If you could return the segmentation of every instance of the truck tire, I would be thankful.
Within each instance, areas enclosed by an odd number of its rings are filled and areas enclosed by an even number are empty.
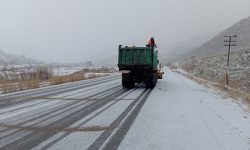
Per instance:
[[[130,74],[132,73],[122,73],[122,84],[123,88],[127,88],[128,89],[134,88],[135,84],[135,82],[132,75]]]
[[[153,89],[156,85],[157,80],[155,74],[153,74],[146,80],[145,85],[147,89]]]
[[[156,86],[158,79],[157,73],[154,73],[154,88]]]

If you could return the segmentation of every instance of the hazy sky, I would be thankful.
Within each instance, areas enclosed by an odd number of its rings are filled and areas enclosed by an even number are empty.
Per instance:
[[[144,46],[150,36],[154,36],[158,44],[159,50],[164,51],[169,50],[170,45],[177,44],[181,41],[207,33],[217,33],[232,25],[238,21],[250,15],[250,0],[0,0],[0,48],[7,52],[18,54],[23,54],[29,57],[44,61],[77,62],[91,59],[95,60],[105,58],[109,55],[116,54],[118,45],[122,44]]]

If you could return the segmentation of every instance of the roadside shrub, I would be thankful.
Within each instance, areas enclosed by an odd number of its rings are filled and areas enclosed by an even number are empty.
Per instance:
[[[50,85],[56,85],[64,83],[64,78],[66,77],[60,76],[56,77],[52,77],[50,80],[49,78],[49,82],[52,84]]]
[[[86,79],[84,75],[82,74],[73,74],[71,77],[71,81],[73,82],[77,81],[84,80]]]

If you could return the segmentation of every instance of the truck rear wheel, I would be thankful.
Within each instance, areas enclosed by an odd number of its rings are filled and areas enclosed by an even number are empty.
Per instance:
[[[135,84],[134,78],[133,77],[131,73],[122,73],[122,84],[123,88],[128,88],[129,89],[134,88]]]
[[[157,77],[156,74],[153,74],[146,80],[145,85],[148,90],[149,88],[152,89],[156,86],[157,81]]]

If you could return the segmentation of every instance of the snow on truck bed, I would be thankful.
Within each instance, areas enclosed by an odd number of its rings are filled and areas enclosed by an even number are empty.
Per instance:
[[[250,113],[244,110],[242,106],[233,102],[230,98],[224,98],[212,89],[207,88],[179,74],[172,72],[167,68],[164,68],[165,75],[163,80],[160,80],[148,99],[137,118],[122,142],[119,148],[121,150],[156,150],[166,150],[227,150],[231,149],[236,150],[250,150]]]

